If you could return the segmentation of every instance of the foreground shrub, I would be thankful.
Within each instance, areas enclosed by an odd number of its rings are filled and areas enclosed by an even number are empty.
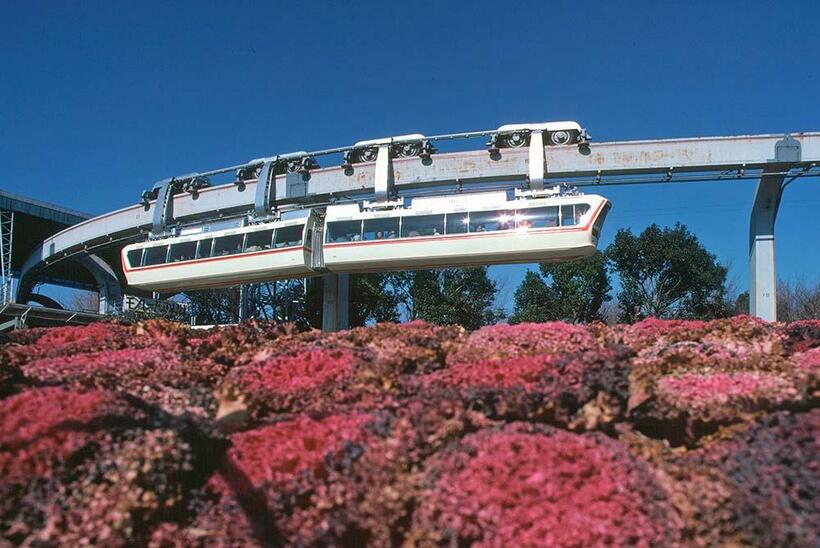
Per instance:
[[[254,322],[204,332],[163,321],[19,332],[0,343],[0,545],[208,546],[621,545],[704,546],[719,545],[812,546],[818,544],[817,449],[820,354],[815,323],[773,324],[743,317],[708,322],[646,320],[633,326],[534,324],[489,327],[473,332],[415,322],[324,333]]]
[[[503,360],[485,360],[473,363],[458,363],[448,368],[420,378],[418,390],[438,392],[443,397],[460,399],[468,409],[480,411],[492,418],[511,420],[530,420],[592,429],[611,422],[623,413],[628,395],[628,383],[629,367],[626,353],[615,349],[580,353],[533,355]]]
[[[429,466],[430,487],[423,492],[413,534],[420,540],[457,545],[468,543],[480,546],[559,546],[630,545],[648,546],[670,542],[675,534],[665,516],[666,510],[663,493],[653,481],[645,465],[631,458],[625,449],[609,439],[595,435],[578,435],[556,430],[539,430],[524,425],[512,424],[501,430],[487,430],[466,437],[459,447],[444,454]]]
[[[503,324],[484,327],[470,334],[465,344],[453,353],[449,361],[453,363],[475,362],[484,360],[509,359],[532,355],[543,355],[579,352],[597,349],[599,345],[594,335],[587,327],[559,322],[549,322],[544,324],[525,323],[510,325]]]

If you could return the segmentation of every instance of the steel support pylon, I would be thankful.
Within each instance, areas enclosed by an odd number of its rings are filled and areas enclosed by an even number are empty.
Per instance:
[[[776,142],[773,162],[765,167],[757,186],[751,214],[749,244],[750,269],[749,294],[750,314],[771,322],[777,321],[777,293],[774,229],[783,190],[785,175],[794,164],[801,161],[802,153],[801,143],[789,135],[785,135],[782,139]]]
[[[349,328],[349,274],[328,274],[323,276],[323,298],[322,331],[329,332],[343,330]]]
[[[13,299],[12,286],[13,277],[12,270],[13,232],[14,228],[14,212],[4,210],[0,210],[0,272],[2,287],[0,290],[0,296],[3,305],[8,304]]]
[[[775,251],[774,228],[782,193],[783,175],[768,175],[764,173],[758,183],[751,215],[749,242],[750,271],[749,292],[750,314],[768,321],[777,321]]]

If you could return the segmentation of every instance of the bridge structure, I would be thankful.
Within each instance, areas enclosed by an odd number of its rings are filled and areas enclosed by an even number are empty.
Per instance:
[[[0,190],[0,330],[21,325],[43,325],[82,324],[99,319],[99,315],[85,311],[69,311],[62,309],[59,303],[44,295],[30,292],[21,302],[13,302],[13,281],[20,273],[26,260],[44,239],[72,225],[90,219],[90,215],[39,200]],[[42,273],[38,280],[86,290],[97,290],[98,284],[88,269],[68,270],[63,265]]]
[[[118,253],[124,245],[150,237],[168,236],[178,226],[244,216],[256,220],[274,217],[284,212],[356,200],[390,201],[403,196],[445,194],[490,188],[540,191],[547,185],[562,183],[580,187],[706,181],[725,184],[756,178],[757,182],[749,223],[750,313],[770,321],[776,321],[775,222],[783,189],[796,178],[820,175],[820,133],[799,133],[586,143],[576,146],[546,146],[541,132],[533,131],[527,144],[514,149],[495,147],[497,130],[422,137],[414,156],[404,157],[395,151],[404,144],[399,138],[376,141],[377,153],[359,164],[349,161],[356,145],[318,151],[281,154],[202,173],[192,173],[160,181],[143,194],[139,203],[76,223],[48,237],[34,248],[22,266],[16,296],[19,303],[29,300],[34,283],[79,262],[92,277],[100,294],[100,313],[114,312],[123,292],[124,279]],[[323,329],[332,330],[347,327],[348,275],[326,274],[324,282]],[[441,152],[435,148],[463,139],[468,150]],[[468,149],[471,142],[489,137],[490,143],[478,150]],[[327,167],[319,165],[337,156],[341,161]]]

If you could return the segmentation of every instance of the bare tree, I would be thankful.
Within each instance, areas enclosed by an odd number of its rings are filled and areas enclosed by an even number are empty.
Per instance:
[[[805,319],[820,319],[820,278],[812,284],[801,279],[790,281],[780,281],[777,286],[777,319],[785,322]]]
[[[77,311],[81,311],[98,312],[99,308],[99,294],[94,292],[77,290],[72,296],[70,305],[70,309]]]

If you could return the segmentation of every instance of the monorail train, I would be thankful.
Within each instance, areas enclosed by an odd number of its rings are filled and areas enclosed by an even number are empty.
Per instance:
[[[328,272],[371,272],[493,264],[566,261],[594,254],[610,202],[598,195],[573,194],[509,200],[505,192],[486,192],[433,198],[414,198],[408,206],[389,209],[367,208],[358,203],[335,205],[313,210],[305,217],[208,232],[203,229],[198,233],[127,245],[122,252],[123,270],[129,285],[147,290],[164,291],[228,286],[261,281],[312,276]]]

